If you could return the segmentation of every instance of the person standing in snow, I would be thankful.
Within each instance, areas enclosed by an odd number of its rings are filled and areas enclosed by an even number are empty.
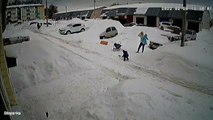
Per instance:
[[[147,40],[148,40],[147,34],[145,34],[142,32],[141,31],[138,35],[140,38],[140,42],[137,52],[138,53],[142,45],[142,53],[143,53],[145,45],[147,44]]]

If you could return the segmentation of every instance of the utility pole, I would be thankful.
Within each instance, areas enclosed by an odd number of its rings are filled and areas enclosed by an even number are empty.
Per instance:
[[[48,28],[48,9],[47,4],[47,0],[46,1],[46,24]]]
[[[68,19],[67,14],[67,6],[65,6],[66,14],[66,19]]]
[[[96,18],[95,9],[95,4],[96,0],[94,0],[94,18]]]
[[[186,17],[187,13],[186,15],[187,10],[186,5],[186,0],[183,0],[183,16],[182,23],[183,21],[182,26],[182,32],[181,43],[181,47],[185,46],[184,45],[185,38],[186,30]]]

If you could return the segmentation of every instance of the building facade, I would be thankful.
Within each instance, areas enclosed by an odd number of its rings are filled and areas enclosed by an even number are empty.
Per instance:
[[[17,21],[18,19],[18,17],[17,8],[7,8],[7,10],[6,14],[7,18],[6,18],[8,22]]]
[[[142,24],[147,26],[154,27],[159,27],[159,23],[163,21],[167,21],[172,22],[173,25],[182,28],[182,22],[184,13],[183,10],[177,10],[173,9],[169,10],[162,10],[162,8],[156,7],[155,7],[146,8],[148,9],[143,12],[139,13],[135,13],[133,18],[133,22]],[[197,32],[198,32],[202,29],[206,29],[205,28],[209,29],[210,27],[210,15],[208,11],[194,10],[188,10],[187,13],[186,24],[186,28],[189,29],[194,30]]]
[[[6,15],[7,19],[6,17],[8,23],[11,23],[19,21],[25,21],[37,19],[43,19],[45,18],[44,13],[44,5],[40,4],[28,4],[24,5],[17,5],[7,6],[6,14],[7,16]]]
[[[106,7],[97,7],[99,8],[95,8],[95,10],[90,8],[86,9],[79,10],[75,10],[64,12],[57,13],[53,14],[53,19],[58,20],[65,19],[69,19],[76,18],[83,19],[81,20],[88,18],[86,19],[97,18],[101,18],[101,14],[102,10]]]
[[[101,15],[103,19],[109,18],[115,20],[119,21],[121,24],[129,23],[133,22],[134,17],[133,19],[134,12],[136,11],[136,8],[133,7],[129,8],[121,7],[123,8],[119,8],[109,9],[107,8],[103,10]]]

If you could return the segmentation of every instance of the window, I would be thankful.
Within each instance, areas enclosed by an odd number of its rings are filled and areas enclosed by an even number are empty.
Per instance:
[[[77,27],[82,25],[81,24],[74,24],[73,27]]]
[[[114,27],[112,27],[112,31],[115,31],[117,29]]]
[[[11,12],[9,11],[7,14],[7,16],[11,16]]]
[[[111,30],[111,28],[107,28],[106,31],[106,32],[110,32]]]
[[[28,8],[25,10],[28,12],[30,12],[30,9]]]
[[[71,27],[72,27],[72,24],[69,24],[66,26]]]

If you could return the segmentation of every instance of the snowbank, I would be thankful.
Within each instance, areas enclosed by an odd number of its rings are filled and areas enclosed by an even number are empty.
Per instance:
[[[180,47],[180,41],[170,43],[167,38],[161,35],[167,32],[154,28],[142,26],[124,27],[117,21],[109,20],[94,20],[82,21],[78,19],[74,19],[71,21],[60,21],[48,27],[42,26],[40,30],[36,30],[36,26],[29,26],[29,22],[16,26],[12,24],[7,26],[4,36],[8,37],[20,35],[26,35],[30,36],[31,40],[22,44],[18,44],[6,47],[7,54],[18,58],[18,66],[10,69],[11,75],[20,104],[23,108],[26,116],[30,119],[46,119],[45,112],[49,112],[49,119],[55,120],[62,119],[109,120],[138,119],[145,119],[149,120],[156,119],[164,120],[166,119],[187,120],[191,119],[198,120],[202,119],[209,120],[213,118],[212,110],[213,106],[212,88],[213,83],[212,79],[213,71],[212,60],[213,56],[212,47],[212,31],[201,31],[196,41],[187,42],[185,47]],[[164,45],[153,51],[146,46],[144,53],[136,53],[139,42],[137,34],[142,31],[148,34],[149,41],[156,41]],[[72,22],[84,22],[88,28],[85,32],[67,35],[60,35],[58,29]],[[115,37],[108,39],[103,39],[110,43],[106,46],[100,45],[99,34],[110,26],[115,26],[118,30],[119,34]],[[112,52],[113,43],[119,41],[122,43],[122,48],[129,51],[130,56],[130,60],[125,62],[117,56],[122,54],[122,51]]]

